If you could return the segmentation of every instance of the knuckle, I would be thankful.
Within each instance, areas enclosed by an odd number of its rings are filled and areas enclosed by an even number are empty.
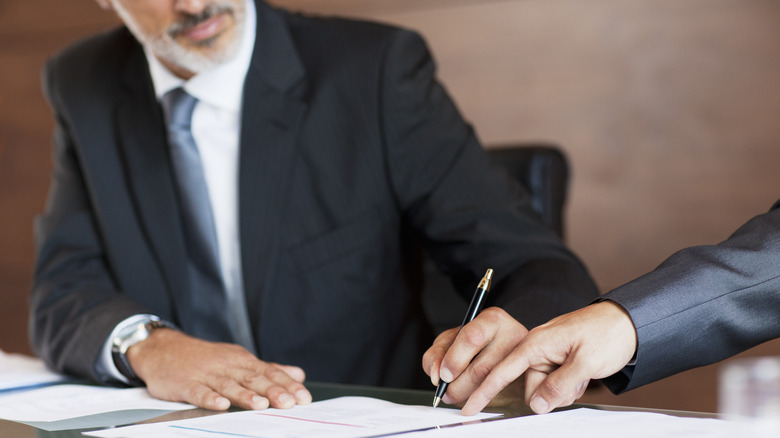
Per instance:
[[[480,348],[484,345],[485,341],[485,336],[482,331],[478,328],[472,325],[465,325],[461,331],[460,336],[462,337],[462,341],[468,346],[474,348]]]
[[[562,387],[560,382],[556,379],[552,377],[548,377],[543,383],[542,385],[545,391],[556,399],[561,399],[567,397],[567,392],[564,387]]]
[[[226,394],[236,383],[230,379],[226,378],[217,378],[213,383],[212,388],[220,394]]]
[[[289,376],[285,372],[277,367],[273,366],[269,366],[264,370],[263,375],[270,380],[275,381],[285,380]]]
[[[491,307],[484,310],[480,313],[481,320],[490,325],[497,328],[504,327],[507,323],[511,323],[515,321],[508,313],[502,309],[498,307]]]
[[[240,377],[240,382],[242,386],[247,387],[253,387],[264,379],[264,376],[252,373],[248,373]]]
[[[254,362],[258,359],[252,354],[243,347],[239,345],[231,345],[232,351],[231,353],[234,358],[240,362]]]
[[[233,361],[237,360],[242,361],[255,358],[254,356],[242,346],[237,344],[220,343],[219,346],[222,351],[220,355],[223,360]]]
[[[480,314],[485,316],[484,317],[492,322],[498,320],[502,319],[506,314],[504,310],[498,307],[491,307],[483,310]]]
[[[269,398],[270,399],[275,399],[287,392],[284,388],[278,385],[272,385],[265,389],[265,396]]]
[[[471,373],[475,382],[481,382],[485,380],[492,370],[492,367],[486,364],[480,362],[472,363]]]
[[[291,384],[287,385],[286,386],[287,393],[288,392],[293,394],[301,390],[305,390],[306,389],[304,385],[298,382],[293,381]]]
[[[208,388],[199,385],[186,388],[182,391],[181,400],[200,406],[204,406],[209,400],[209,396],[211,392]]]
[[[537,338],[541,337],[543,338],[545,333],[543,329],[539,328],[541,327],[539,326],[533,328],[529,331],[528,332],[525,337],[526,343],[530,343],[531,340],[535,340]]]

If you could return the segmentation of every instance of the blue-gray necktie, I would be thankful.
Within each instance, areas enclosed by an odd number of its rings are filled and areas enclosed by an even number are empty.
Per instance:
[[[176,305],[182,310],[181,326],[196,336],[208,340],[227,342],[233,341],[228,317],[229,313],[220,267],[217,237],[212,210],[200,155],[191,130],[191,118],[198,100],[180,88],[176,88],[165,95],[162,100],[163,108],[167,118],[168,134],[170,153],[178,188],[182,215],[183,229],[189,257],[187,261],[189,290],[183,302],[177,301]]]

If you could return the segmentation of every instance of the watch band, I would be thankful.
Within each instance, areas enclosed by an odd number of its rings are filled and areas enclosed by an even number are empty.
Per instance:
[[[128,379],[128,383],[132,386],[142,386],[143,382],[138,377],[133,370],[127,358],[126,353],[129,348],[148,338],[153,331],[160,328],[170,328],[175,330],[179,330],[175,325],[167,321],[158,319],[148,319],[134,326],[134,330],[123,333],[113,339],[112,344],[112,357],[115,365],[120,373]]]

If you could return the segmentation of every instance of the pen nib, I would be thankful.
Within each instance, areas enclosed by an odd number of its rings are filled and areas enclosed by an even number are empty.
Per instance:
[[[433,401],[433,407],[436,408],[439,404],[441,400],[441,398],[439,397],[435,397]]]

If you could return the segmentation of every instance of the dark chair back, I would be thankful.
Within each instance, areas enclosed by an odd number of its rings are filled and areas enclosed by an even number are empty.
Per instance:
[[[566,199],[569,174],[567,159],[557,146],[549,144],[517,144],[496,146],[487,150],[490,156],[499,164],[507,169],[510,175],[526,188],[531,197],[532,206],[540,214],[542,221],[563,238],[563,212]],[[458,326],[462,322],[468,303],[456,292],[449,278],[440,273],[432,261],[426,259],[424,271],[426,285],[423,294],[423,301],[426,313],[436,333]]]
[[[538,144],[540,145],[516,145],[505,147],[497,147],[488,150],[488,154],[492,157],[495,162],[505,167],[511,176],[521,183],[528,191],[532,199],[532,204],[535,210],[541,215],[542,221],[563,238],[564,234],[563,225],[563,212],[567,194],[569,171],[567,160],[560,149],[553,145]]]

